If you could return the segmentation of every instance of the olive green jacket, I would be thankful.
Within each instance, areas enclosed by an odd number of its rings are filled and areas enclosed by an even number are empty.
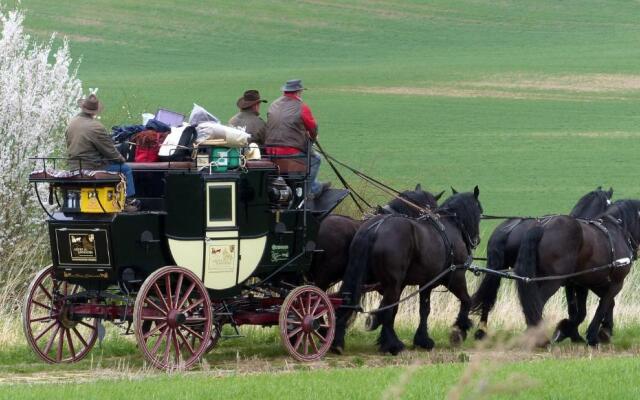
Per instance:
[[[69,163],[69,169],[99,169],[113,163],[123,163],[125,160],[115,147],[113,142],[106,129],[100,122],[96,120],[89,114],[82,112],[75,117],[70,122],[66,132],[66,140]]]
[[[266,123],[259,117],[259,113],[249,110],[242,110],[231,118],[228,123],[229,126],[236,127],[245,127],[245,132],[251,134],[252,137],[250,141],[262,146],[264,143],[266,127]]]

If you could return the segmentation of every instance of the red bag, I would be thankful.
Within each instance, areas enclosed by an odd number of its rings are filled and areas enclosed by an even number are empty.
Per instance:
[[[168,133],[162,133],[151,130],[147,130],[137,134],[135,138],[136,147],[134,160],[137,162],[158,162],[158,152]]]

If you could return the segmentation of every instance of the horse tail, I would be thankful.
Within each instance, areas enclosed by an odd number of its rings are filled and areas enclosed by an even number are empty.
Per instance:
[[[366,229],[359,230],[354,237],[349,248],[349,261],[344,275],[340,293],[349,295],[349,305],[354,306],[359,304],[362,293],[362,286],[368,271],[369,260],[372,246],[377,236],[377,229],[371,226]],[[383,223],[378,221],[375,225]]]
[[[537,225],[528,230],[524,238],[521,243],[515,269],[515,274],[522,277],[535,278],[538,261],[538,245],[544,233],[544,229],[541,225]],[[537,284],[533,282],[525,282],[518,279],[517,286],[518,294],[522,309],[528,326],[536,326],[542,318],[542,304],[539,296]]]
[[[472,297],[472,312],[477,313],[484,311],[488,313],[495,305],[501,281],[500,277],[495,275],[485,274],[477,290]],[[510,232],[509,230],[498,229],[493,233],[489,241],[487,251],[487,268],[494,270],[500,270],[504,268],[506,247]]]

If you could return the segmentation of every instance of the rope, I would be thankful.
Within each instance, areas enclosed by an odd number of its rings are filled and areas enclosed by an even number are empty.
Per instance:
[[[512,219],[537,219],[537,217],[525,216],[503,216],[489,215],[483,214],[480,219],[487,220],[493,220]]]
[[[492,275],[496,275],[506,279],[516,280],[529,283],[544,281],[562,280],[594,272],[611,268],[618,268],[630,265],[630,259],[626,258],[623,258],[608,264],[573,273],[540,277],[525,277],[514,274],[513,269],[495,270],[477,266],[472,264],[467,267],[468,270],[476,275],[480,273],[486,273]]]
[[[327,162],[335,174],[341,182],[345,189],[349,190],[349,194],[352,199],[361,213],[364,213],[364,209],[358,201],[356,197],[362,201],[367,207],[372,208],[372,206],[358,193],[352,188],[337,169],[320,144],[316,139],[315,143],[319,151],[324,157]]]
[[[334,162],[350,171],[365,181],[371,184],[379,190],[386,194],[403,202],[409,206],[414,208],[421,213],[428,213],[432,210],[420,206],[406,199],[401,196],[402,193],[395,189],[383,183],[376,179],[371,177],[356,169],[338,160],[320,149],[323,155],[328,162]]]

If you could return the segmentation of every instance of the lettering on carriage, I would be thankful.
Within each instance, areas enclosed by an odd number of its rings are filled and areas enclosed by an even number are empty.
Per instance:
[[[236,266],[236,257],[235,257],[237,249],[236,245],[213,245],[208,247],[209,256],[207,268],[207,273],[224,273],[235,272]]]
[[[289,246],[287,245],[279,245],[273,244],[271,247],[271,262],[279,262],[284,261],[289,259]]]
[[[95,237],[93,233],[79,233],[75,234],[68,234],[70,249],[71,261],[92,262],[97,262],[97,256],[95,242]]]

